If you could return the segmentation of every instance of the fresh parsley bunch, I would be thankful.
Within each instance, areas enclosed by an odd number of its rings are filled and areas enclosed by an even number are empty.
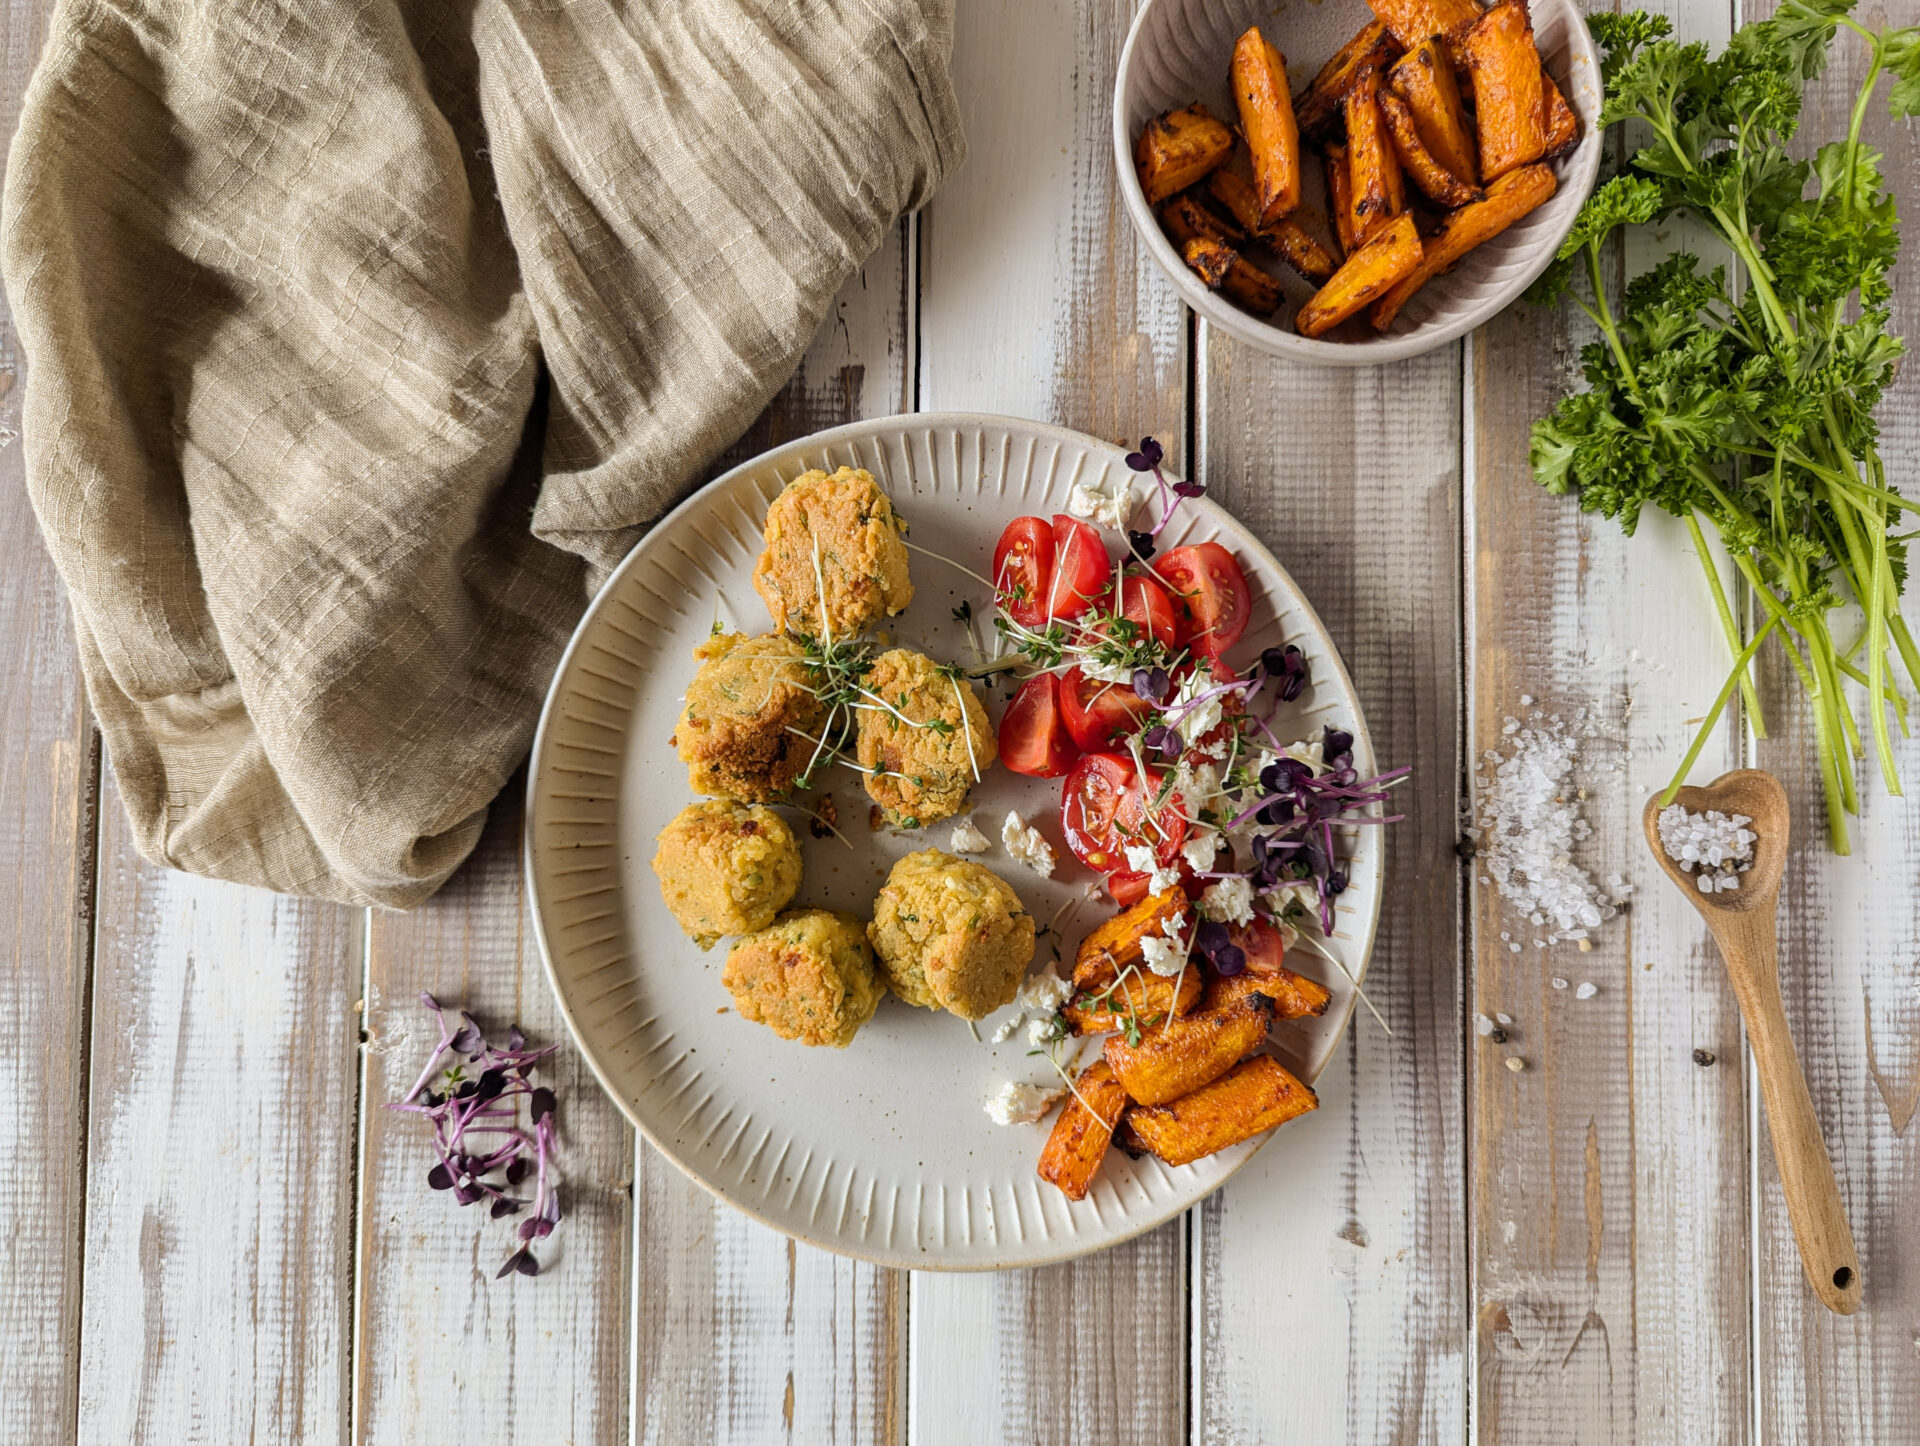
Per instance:
[[[1890,271],[1899,253],[1896,209],[1879,172],[1880,155],[1859,140],[1866,108],[1883,73],[1890,72],[1893,116],[1920,114],[1920,28],[1875,32],[1850,18],[1853,0],[1786,0],[1774,17],[1741,27],[1719,57],[1669,38],[1669,21],[1639,11],[1588,20],[1603,54],[1604,124],[1641,121],[1652,135],[1586,202],[1555,263],[1529,295],[1538,302],[1569,294],[1601,331],[1582,356],[1589,389],[1566,397],[1532,428],[1530,458],[1537,480],[1554,494],[1577,488],[1581,507],[1616,519],[1629,535],[1648,504],[1682,518],[1692,533],[1735,666],[1667,793],[1679,787],[1736,686],[1761,737],[1766,734],[1748,668],[1765,637],[1777,635],[1813,706],[1833,849],[1848,852],[1845,812],[1859,812],[1854,763],[1866,753],[1842,679],[1861,685],[1886,787],[1901,793],[1889,735],[1889,710],[1905,735],[1908,705],[1892,681],[1893,652],[1920,691],[1920,653],[1900,613],[1908,536],[1894,531],[1900,511],[1920,511],[1891,485],[1879,453],[1873,413],[1905,347],[1889,330]],[[1614,231],[1678,213],[1697,217],[1733,251],[1741,284],[1689,254],[1675,254],[1627,283],[1615,312],[1602,281],[1601,246]],[[1806,82],[1820,73],[1843,27],[1872,49],[1845,138],[1822,145],[1811,162],[1790,157]],[[1766,615],[1755,637],[1744,644],[1702,536],[1702,520],[1715,527]],[[1850,598],[1865,612],[1856,636],[1835,637],[1834,611]],[[1574,285],[1582,261],[1591,300]]]

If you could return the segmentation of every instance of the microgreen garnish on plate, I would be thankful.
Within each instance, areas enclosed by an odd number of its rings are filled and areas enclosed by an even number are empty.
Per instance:
[[[1892,115],[1920,115],[1920,28],[1877,32],[1850,18],[1851,0],[1786,0],[1772,18],[1740,27],[1720,56],[1670,38],[1667,19],[1638,12],[1590,17],[1590,28],[1605,53],[1603,125],[1640,121],[1652,135],[1586,203],[1551,269],[1529,295],[1540,301],[1569,293],[1601,333],[1581,354],[1588,388],[1565,398],[1533,427],[1531,459],[1537,480],[1552,493],[1577,489],[1582,509],[1616,519],[1629,535],[1649,504],[1684,520],[1705,570],[1709,593],[1734,666],[1662,801],[1670,802],[1736,688],[1758,735],[1766,735],[1748,664],[1769,633],[1779,641],[1812,706],[1832,848],[1848,852],[1846,814],[1860,811],[1854,759],[1866,751],[1842,682],[1865,689],[1868,723],[1887,789],[1900,794],[1888,717],[1907,733],[1909,704],[1893,681],[1894,654],[1920,690],[1920,655],[1899,608],[1907,570],[1906,537],[1892,530],[1900,512],[1920,509],[1896,491],[1878,449],[1874,414],[1905,346],[1891,331],[1889,272],[1900,253],[1896,211],[1879,171],[1880,155],[1860,139],[1868,104],[1883,72],[1892,71]],[[1616,230],[1662,221],[1679,212],[1703,222],[1738,260],[1745,287],[1683,252],[1628,280],[1616,312],[1605,291],[1601,246]],[[1791,158],[1807,80],[1819,74],[1840,29],[1852,31],[1871,53],[1844,137],[1822,144],[1812,161]],[[1745,645],[1705,543],[1703,520],[1718,533],[1766,618]],[[1851,598],[1865,613],[1854,637],[1835,637],[1836,611]],[[1572,289],[1576,263],[1583,264],[1589,295]]]
[[[530,1048],[517,1024],[510,1029],[504,1046],[492,1045],[465,1010],[449,1010],[424,991],[420,1002],[436,1016],[440,1035],[422,1072],[405,1097],[387,1108],[423,1116],[432,1126],[432,1142],[439,1161],[428,1170],[428,1185],[438,1191],[450,1191],[460,1207],[488,1200],[492,1219],[530,1212],[515,1229],[516,1246],[497,1273],[539,1274],[532,1243],[547,1238],[561,1218],[554,1163],[556,1098],[551,1088],[533,1083],[536,1069],[558,1046]],[[531,1198],[514,1193],[532,1169],[534,1178]],[[528,1102],[525,1124],[519,1108],[522,1097]]]

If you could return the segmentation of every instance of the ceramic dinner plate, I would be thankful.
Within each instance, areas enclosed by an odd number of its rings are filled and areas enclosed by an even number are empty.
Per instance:
[[[648,533],[617,570],[584,617],[557,671],[534,744],[524,849],[530,890],[549,974],[576,1041],[605,1087],[650,1141],[696,1181],[738,1209],[810,1244],[893,1266],[964,1270],[1039,1265],[1095,1251],[1152,1228],[1209,1194],[1264,1144],[1260,1139],[1178,1169],[1111,1151],[1088,1198],[1073,1204],[1034,1173],[1049,1124],[997,1126],[981,1108],[1001,1080],[1050,1081],[1045,1060],[1027,1056],[1023,1030],[997,1046],[989,1036],[1011,1009],[980,1023],[978,1041],[960,1019],[887,999],[847,1050],[802,1047],[740,1017],[721,983],[725,944],[704,953],[677,928],[650,868],[657,833],[694,797],[669,742],[695,662],[690,654],[718,622],[754,634],[771,626],[751,579],[767,503],[808,467],[869,469],[911,525],[910,541],[985,574],[1002,527],[1020,514],[1063,511],[1073,482],[1126,473],[1123,450],[1085,436],[1030,422],[982,415],[924,414],[853,424],[778,448],[704,487]],[[1326,631],[1289,576],[1252,535],[1210,501],[1183,503],[1161,546],[1218,539],[1240,559],[1256,599],[1249,629],[1228,660],[1243,665],[1266,647],[1292,641],[1308,655],[1311,685],[1272,720],[1281,738],[1306,738],[1330,722],[1352,731],[1362,777],[1373,768],[1372,749],[1351,683]],[[972,818],[996,842],[979,860],[1007,880],[1042,924],[1079,899],[1057,933],[1068,969],[1077,938],[1114,906],[1085,900],[1094,875],[1071,859],[1059,838],[1059,781],[1023,778],[996,765],[974,792]],[[795,906],[825,906],[866,917],[893,861],[918,847],[947,847],[951,825],[872,832],[860,776],[844,767],[831,784],[846,839],[812,839],[792,809],[806,864]],[[890,637],[940,659],[972,663],[974,654],[954,609],[970,600],[982,645],[991,646],[989,589],[949,563],[913,552],[914,603],[890,623]],[[1330,947],[1357,979],[1364,973],[1382,895],[1381,829],[1350,829],[1351,875]],[[1289,959],[1330,986],[1334,1000],[1322,1019],[1276,1025],[1272,1050],[1307,1081],[1318,1076],[1353,1013],[1353,988],[1325,961]],[[1048,881],[1010,859],[997,840],[1010,808],[1038,825],[1062,861]],[[1312,1114],[1283,1127],[1272,1149],[1325,1124]],[[1144,517],[1158,515],[1144,478],[1134,484]],[[987,695],[996,724],[1009,689]]]

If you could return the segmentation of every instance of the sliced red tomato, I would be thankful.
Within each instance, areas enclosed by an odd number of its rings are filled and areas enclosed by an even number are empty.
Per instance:
[[[1085,522],[1065,514],[1056,514],[1051,521],[1055,543],[1054,565],[1043,610],[1048,616],[1071,620],[1080,616],[1110,589],[1111,562],[1098,532]]]
[[[1129,907],[1146,897],[1150,876],[1146,874],[1122,871],[1108,875],[1105,881],[1105,887],[1115,903],[1124,908]]]
[[[1129,575],[1122,579],[1118,617],[1136,625],[1115,640],[1125,646],[1134,646],[1149,640],[1157,641],[1171,648],[1177,646],[1179,634],[1178,620],[1171,598],[1160,584],[1148,578]],[[1102,624],[1100,630],[1107,637],[1114,637],[1116,631],[1111,624]],[[1102,601],[1110,603],[1110,595]]]
[[[1260,919],[1255,919],[1251,924],[1230,928],[1229,941],[1243,950],[1246,970],[1251,973],[1272,976],[1283,968],[1284,942],[1277,929]]]
[[[1170,550],[1153,564],[1171,592],[1181,626],[1181,642],[1199,656],[1217,658],[1241,638],[1250,615],[1250,599],[1246,577],[1231,553],[1217,543],[1207,542]]]
[[[1130,684],[1112,683],[1086,676],[1077,666],[1069,669],[1059,680],[1060,709],[1066,729],[1080,751],[1089,753],[1109,751],[1135,730],[1152,706],[1136,694]]]
[[[1194,742],[1203,749],[1210,749],[1228,739],[1239,726],[1238,720],[1245,712],[1245,691],[1234,691],[1219,695],[1223,721]],[[1216,658],[1209,660],[1210,675],[1215,686],[1238,681],[1240,675]]]
[[[1076,765],[1063,784],[1062,829],[1067,846],[1081,862],[1104,873],[1129,873],[1124,850],[1128,843],[1152,845],[1157,867],[1168,868],[1177,858],[1188,829],[1176,806],[1163,807],[1150,823],[1147,808],[1161,787],[1162,778],[1150,769],[1140,774],[1128,756],[1112,753],[1088,753]]]
[[[1056,546],[1054,528],[1045,518],[1025,515],[1008,524],[997,543],[993,559],[992,575],[1000,606],[1021,626],[1038,627],[1046,621],[1046,593],[1052,576]]]
[[[1008,707],[998,728],[998,748],[1001,761],[1013,772],[1036,777],[1056,777],[1068,773],[1080,753],[1067,730],[1059,703],[1059,678],[1044,672],[1023,684]]]

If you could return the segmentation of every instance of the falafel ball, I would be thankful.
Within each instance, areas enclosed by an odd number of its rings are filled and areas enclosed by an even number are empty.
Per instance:
[[[661,883],[663,898],[686,934],[707,950],[723,935],[746,934],[766,927],[792,899],[802,875],[800,847],[787,823],[767,807],[716,799],[687,806],[660,833],[652,866]]]
[[[743,1018],[769,1026],[779,1036],[813,1046],[845,1047],[874,1012],[885,992],[861,921],[850,915],[815,908],[780,914],[770,926],[736,940],[726,960],[722,978]]]
[[[799,643],[780,635],[721,634],[693,649],[702,664],[687,689],[686,701],[671,742],[689,769],[689,786],[698,793],[759,803],[784,800],[812,759],[828,711],[815,695],[819,677]]]
[[[900,647],[879,655],[862,683],[868,694],[858,714],[857,760],[866,773],[865,789],[893,823],[913,829],[955,815],[965,807],[971,786],[997,759],[997,743],[983,706],[971,683],[917,651]]]
[[[850,637],[903,610],[913,599],[902,523],[869,471],[844,467],[832,474],[812,469],[789,483],[769,507],[764,528],[765,549],[755,567],[754,584],[772,615],[775,629],[813,637],[822,636],[821,590],[825,591],[825,623],[834,640]]]
[[[984,866],[931,848],[910,854],[897,861],[874,903],[874,918],[867,931],[886,981],[903,1000],[921,1007],[945,1009],[968,1020],[978,1020],[1013,1001],[1033,959],[1036,925],[1011,887]]]

